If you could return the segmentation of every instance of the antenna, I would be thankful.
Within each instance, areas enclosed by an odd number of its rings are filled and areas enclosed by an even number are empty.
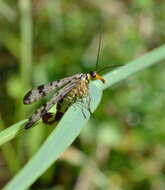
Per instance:
[[[98,70],[98,66],[100,54],[101,45],[102,37],[102,30],[100,25],[100,31],[99,40],[99,44],[97,53],[96,66],[96,72]]]
[[[102,68],[97,71],[97,73],[103,72],[104,70],[111,69],[118,67],[124,66],[120,64],[117,65],[112,65]]]

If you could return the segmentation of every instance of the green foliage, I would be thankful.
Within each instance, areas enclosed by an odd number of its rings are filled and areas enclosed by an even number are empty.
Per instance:
[[[0,83],[0,143],[1,147],[0,154],[0,187],[7,189],[25,189],[31,185],[31,189],[81,189],[85,184],[85,189],[122,189],[151,190],[156,189],[161,190],[165,188],[164,177],[164,145],[165,141],[164,118],[165,103],[164,98],[165,86],[164,64],[160,64],[154,67],[149,67],[165,58],[165,47],[159,45],[164,44],[165,29],[164,15],[165,5],[163,1],[144,0],[136,1],[65,1],[21,1],[0,1],[0,24],[3,26],[0,31]],[[96,80],[92,86],[92,110],[96,110],[89,119],[89,112],[84,109],[87,119],[83,116],[80,106],[76,105],[70,108],[56,128],[46,126],[38,122],[37,126],[27,131],[22,128],[27,120],[22,120],[30,115],[39,105],[26,106],[22,105],[22,97],[31,87],[80,72],[86,72],[95,68],[100,22],[103,30],[100,62],[99,66],[102,67],[117,64],[125,65],[105,75],[106,82],[104,86]],[[109,89],[108,88],[116,83],[117,84]],[[127,79],[121,84],[122,79]],[[101,90],[105,90],[103,96]],[[75,142],[74,139],[79,135]],[[74,141],[73,145],[68,146]]]

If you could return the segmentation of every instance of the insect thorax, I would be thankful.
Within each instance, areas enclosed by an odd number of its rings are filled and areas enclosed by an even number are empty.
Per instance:
[[[76,102],[76,100],[84,98],[88,96],[89,90],[89,81],[87,77],[87,74],[83,74],[80,81],[79,82],[69,93],[65,95],[65,97],[58,102],[57,107],[57,111],[63,112],[64,113],[69,107],[71,105]]]

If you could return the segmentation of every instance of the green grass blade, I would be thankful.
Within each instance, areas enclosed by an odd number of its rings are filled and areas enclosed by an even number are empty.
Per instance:
[[[0,133],[0,146],[5,143],[11,140],[22,130],[22,126],[27,122],[27,120],[23,120],[9,127],[1,132]]]
[[[32,8],[31,1],[29,0],[19,0],[20,18],[20,22],[21,40],[21,62],[20,67],[21,75],[21,79],[24,83],[25,85],[30,84],[30,82],[32,74],[32,33],[33,35],[32,30]]]
[[[123,66],[118,68],[111,72],[106,74],[104,77],[106,81],[106,84],[104,85],[97,81],[95,81],[95,85],[96,83],[100,88],[104,90],[105,89],[118,82],[124,79],[137,72],[155,64],[164,59],[165,59],[165,45],[155,49],[148,53],[147,53],[143,56],[134,60]]]
[[[84,111],[86,117],[85,119],[80,106],[72,106],[64,116],[58,126],[54,130],[36,154],[25,166],[18,174],[4,189],[7,190],[11,190],[15,189],[20,190],[26,189],[29,186],[40,176],[45,172],[48,168],[66,149],[73,141],[79,134],[84,125],[86,124],[89,118],[89,113],[85,108]],[[96,94],[95,95],[92,100],[91,109],[94,111],[101,99],[102,91],[95,87],[92,87],[91,90],[92,90],[92,94]]]
[[[8,21],[13,21],[16,17],[16,11],[15,13],[14,9],[13,9],[9,6],[10,5],[5,2],[6,1],[1,0],[0,3],[0,14],[5,17]]]
[[[88,111],[85,112],[87,118],[85,119],[80,108],[71,107],[62,119],[58,126],[51,134],[39,150],[29,162],[25,166],[15,177],[4,189],[7,190],[11,190],[15,189],[20,190],[26,189],[40,176],[45,172],[48,168],[65,150],[73,141],[79,134],[81,130],[86,123],[89,117]],[[152,65],[161,60],[165,58],[165,46],[161,46],[163,47],[158,48],[138,59],[121,68],[106,75],[105,76],[107,83],[105,86],[97,82],[95,84],[99,86],[99,88],[92,86],[92,110],[96,108],[100,101],[102,92],[101,89],[106,89],[111,85],[129,76],[134,73]]]

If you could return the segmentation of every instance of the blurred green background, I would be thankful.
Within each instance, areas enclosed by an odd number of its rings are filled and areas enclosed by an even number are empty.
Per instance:
[[[87,72],[95,67],[97,53],[100,24],[102,28],[102,42],[99,67],[104,67],[115,64],[123,65],[156,47],[163,44],[165,40],[165,0],[85,0],[36,0],[4,1],[0,0],[0,130],[27,117],[35,110],[38,105],[26,106],[22,105],[22,98],[29,88],[34,86],[81,72]],[[118,190],[165,190],[165,116],[165,102],[164,98],[165,84],[164,66],[163,62],[158,65],[137,74],[105,91],[100,105],[88,123],[74,143],[48,171],[37,180],[30,189],[77,190],[103,190],[107,189]],[[0,150],[0,187],[4,186],[23,166],[39,148],[52,129],[44,126],[39,128],[34,128],[20,135],[10,142],[2,146]]]

